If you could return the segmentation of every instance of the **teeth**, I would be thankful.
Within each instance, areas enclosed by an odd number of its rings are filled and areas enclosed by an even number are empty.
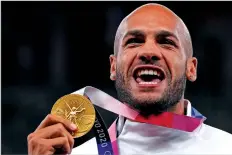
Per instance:
[[[149,72],[148,70],[147,70],[145,70],[145,74],[147,74],[148,76]]]
[[[158,74],[156,70],[152,72],[154,73],[153,74],[157,76]]]
[[[140,75],[143,75],[145,71],[143,69],[141,72],[140,70]]]
[[[141,74],[141,71],[138,71],[138,76],[142,75]]]
[[[142,70],[141,73],[141,75],[144,75],[145,74],[145,70]]]
[[[155,70],[140,70],[142,71],[138,71],[137,75],[139,76],[142,75],[153,75],[160,76],[160,73]]]

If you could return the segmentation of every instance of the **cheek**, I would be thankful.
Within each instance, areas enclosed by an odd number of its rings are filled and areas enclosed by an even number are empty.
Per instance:
[[[182,76],[185,71],[185,66],[186,64],[183,56],[179,55],[175,53],[170,53],[170,50],[168,54],[166,51],[166,56],[164,53],[165,60],[167,64],[167,68],[168,67],[172,77],[172,81],[176,78],[174,77],[178,77]]]
[[[131,67],[133,63],[134,57],[135,59],[136,54],[135,54],[136,52],[131,51],[133,50],[128,51],[130,50],[126,50],[125,52],[124,50],[124,53],[120,55],[120,61],[119,63],[123,73],[126,75],[124,76],[128,76],[129,73],[130,75],[129,71],[131,70]]]
[[[184,60],[179,60],[174,62],[173,61],[176,73],[177,78],[178,77],[182,76],[185,72],[186,65]]]

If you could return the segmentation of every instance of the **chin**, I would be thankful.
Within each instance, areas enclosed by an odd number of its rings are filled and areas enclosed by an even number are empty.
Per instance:
[[[159,100],[162,96],[163,95],[159,93],[149,92],[141,92],[137,94],[133,94],[133,97],[136,102],[137,100],[137,104],[143,104],[143,103],[145,104],[150,103],[150,104],[154,103]]]

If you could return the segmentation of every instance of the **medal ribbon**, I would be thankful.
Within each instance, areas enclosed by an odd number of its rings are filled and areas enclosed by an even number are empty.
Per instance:
[[[96,115],[96,119],[93,127],[95,136],[96,136],[96,139],[98,150],[99,155],[111,155],[115,154],[113,152],[113,148],[111,140],[109,134],[109,132],[107,132],[107,129],[104,123],[104,122],[96,108],[95,107]]]
[[[125,104],[122,103],[111,96],[100,90],[96,88],[89,86],[87,86],[73,93],[74,94],[79,94],[87,96],[91,101],[94,105],[98,106],[106,110],[110,111],[114,113],[122,116],[126,118],[137,122],[151,124],[180,130],[188,132],[193,132],[206,118],[199,113],[196,109],[192,108],[191,115],[191,117],[183,115],[180,115],[168,112],[164,112],[161,114],[157,116],[152,115],[147,118],[146,118],[141,115],[136,111],[130,108]],[[110,127],[108,130],[114,155],[118,155],[119,154],[118,150],[117,141],[117,134],[116,136],[117,131],[116,124],[116,120]],[[100,155],[102,152],[98,146],[98,151]]]

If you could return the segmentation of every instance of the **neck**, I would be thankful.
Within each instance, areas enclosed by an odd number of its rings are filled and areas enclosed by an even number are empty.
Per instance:
[[[183,98],[176,104],[176,105],[168,109],[167,112],[176,113],[174,114],[182,115],[186,115],[185,110],[185,102]],[[144,115],[143,112],[142,114],[140,110],[140,114],[141,114],[146,117],[150,115]],[[130,119],[129,119],[131,121],[135,121]]]
[[[177,104],[169,109],[168,112],[171,112],[176,114],[183,115],[185,114],[185,110],[184,99],[181,99]]]
[[[160,104],[152,104],[144,106],[138,105],[140,106],[134,107],[134,108],[138,110],[140,114],[146,117],[152,114],[157,115],[158,115],[166,111],[167,112],[175,113],[176,114],[181,115],[185,115],[185,109],[184,98],[182,97],[179,101],[179,102],[171,106],[167,107],[164,107],[166,106],[160,108]]]

